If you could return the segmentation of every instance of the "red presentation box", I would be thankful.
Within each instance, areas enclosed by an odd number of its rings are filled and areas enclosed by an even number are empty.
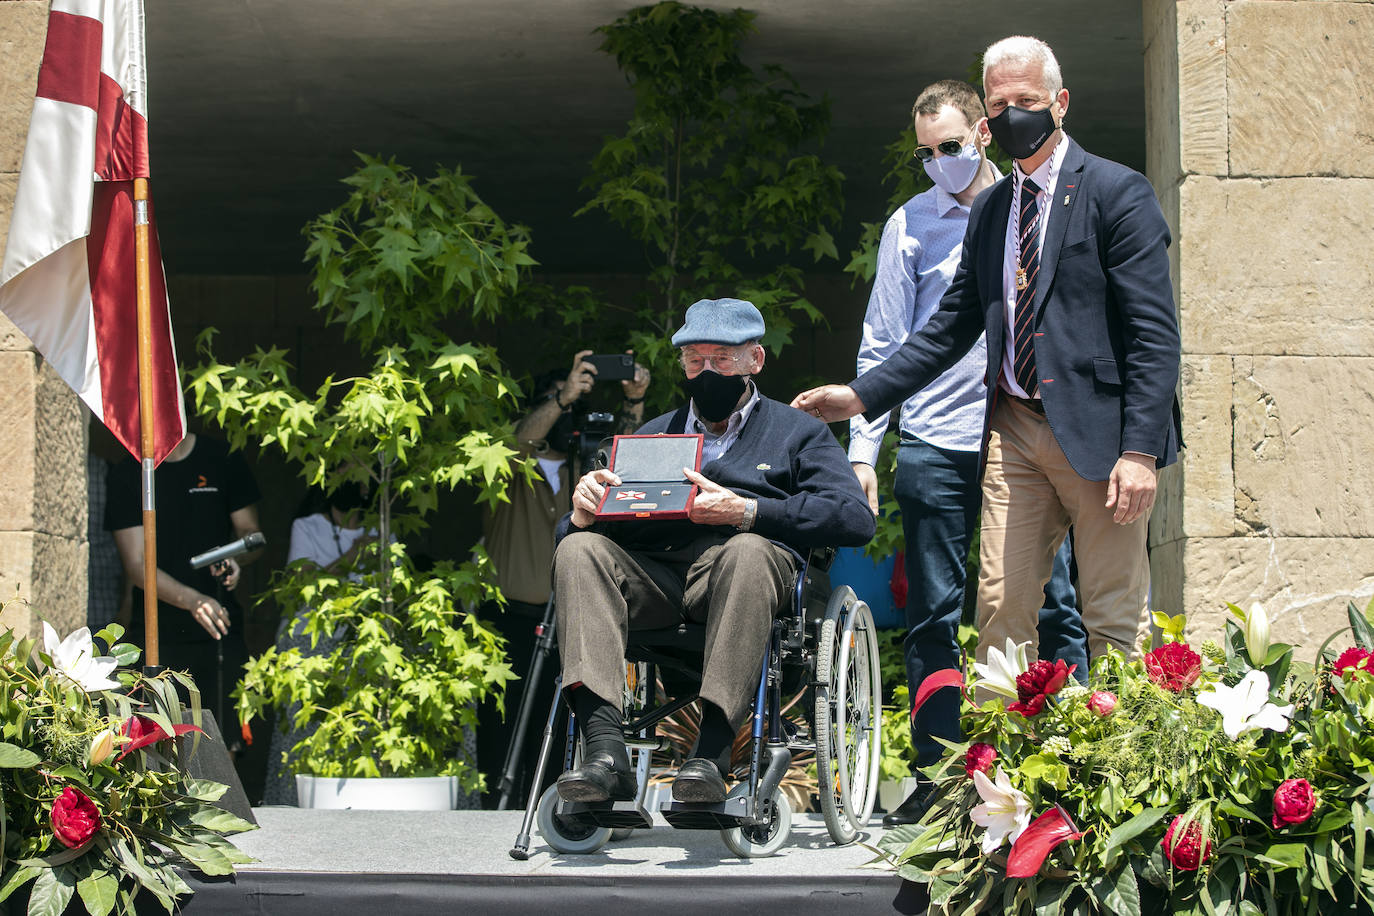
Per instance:
[[[621,486],[607,486],[596,513],[596,519],[607,521],[639,519],[687,519],[698,488],[681,474],[684,467],[699,470],[704,436],[697,434],[658,435],[621,435],[614,437],[609,467],[622,481]]]

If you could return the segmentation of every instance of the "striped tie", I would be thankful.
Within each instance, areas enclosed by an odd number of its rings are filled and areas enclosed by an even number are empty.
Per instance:
[[[1027,177],[1022,183],[1018,221],[1019,241],[1019,256],[1014,321],[1014,376],[1019,386],[1032,398],[1038,389],[1033,339],[1034,315],[1033,308],[1039,264],[1040,215],[1036,197],[1041,189]],[[1020,282],[1023,275],[1026,282]]]

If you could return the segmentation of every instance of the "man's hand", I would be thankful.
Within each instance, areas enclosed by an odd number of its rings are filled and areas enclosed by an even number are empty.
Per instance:
[[[232,591],[238,583],[241,571],[240,567],[234,558],[228,558],[215,564],[211,568],[212,575],[219,579],[227,591]]]
[[[851,466],[868,500],[871,510],[876,517],[879,512],[876,471],[871,465],[860,462],[851,462]]]
[[[644,397],[650,382],[650,374],[648,369],[636,362],[634,366],[634,375],[633,379],[621,381],[624,397],[628,400],[638,400]],[[626,350],[627,354],[633,355],[633,350]]]
[[[197,595],[192,606],[189,611],[198,624],[202,626],[214,639],[218,640],[229,631],[229,616],[219,602],[207,595]]]
[[[864,412],[865,407],[858,395],[847,385],[826,385],[802,392],[793,399],[791,406],[811,414],[828,423],[845,420]]]
[[[556,397],[559,404],[565,407],[569,405],[592,389],[596,379],[597,371],[594,365],[583,360],[595,351],[586,348],[576,354],[566,379],[557,385]]]
[[[1134,453],[1122,454],[1115,465],[1108,480],[1106,508],[1115,508],[1113,522],[1122,525],[1130,524],[1149,512],[1155,500],[1157,480],[1154,458]]]
[[[596,469],[586,474],[579,480],[572,494],[571,501],[573,508],[570,523],[579,528],[588,528],[594,523],[597,508],[607,485],[616,486],[621,485],[621,479],[608,469]]]
[[[698,486],[698,491],[689,514],[689,519],[696,524],[713,525],[738,526],[744,522],[746,513],[747,499],[713,482],[699,473],[684,467],[683,472],[687,479]]]

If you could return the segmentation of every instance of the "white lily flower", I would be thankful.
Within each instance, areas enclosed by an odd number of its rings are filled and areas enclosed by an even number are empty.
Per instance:
[[[1294,705],[1280,707],[1268,702],[1270,683],[1267,673],[1253,669],[1233,688],[1217,682],[1210,691],[1198,694],[1197,702],[1221,713],[1223,730],[1232,741],[1248,731],[1266,729],[1282,732],[1287,730]]]
[[[1244,635],[1247,652],[1253,666],[1263,666],[1271,645],[1269,620],[1262,605],[1256,601],[1246,615]]]
[[[970,812],[970,818],[976,824],[986,828],[982,843],[982,851],[986,856],[1000,847],[1005,839],[1014,844],[1031,821],[1031,803],[1028,796],[1012,786],[1000,764],[995,771],[995,780],[989,780],[982,771],[974,771],[973,778],[975,786],[984,803],[973,808]]]
[[[1017,645],[1007,638],[1005,653],[993,647],[989,647],[986,664],[974,664],[974,670],[980,679],[972,686],[1014,699],[1019,699],[1019,695],[1016,680],[1018,676],[1026,671],[1029,666],[1027,659],[1028,641]]]
[[[96,656],[89,628],[84,626],[60,640],[52,626],[44,620],[43,625],[45,651],[51,659],[54,669],[77,684],[88,693],[117,688],[121,685],[110,676],[118,666],[117,659],[107,656]]]

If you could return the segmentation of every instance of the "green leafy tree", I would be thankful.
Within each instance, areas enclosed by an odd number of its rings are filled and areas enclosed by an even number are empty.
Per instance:
[[[764,313],[768,329],[763,344],[775,353],[787,343],[797,320],[819,321],[823,316],[804,295],[803,275],[792,256],[809,252],[812,262],[838,257],[832,233],[842,211],[842,174],[816,154],[830,124],[829,101],[810,99],[780,66],[749,67],[741,58],[741,45],[755,30],[755,13],[740,9],[722,13],[669,1],[634,9],[600,30],[603,51],[613,56],[633,91],[636,107],[623,135],[606,139],[584,184],[594,196],[578,213],[602,212],[640,243],[649,266],[647,294],[615,323],[631,326],[630,340],[639,359],[660,379],[675,377],[675,356],[667,338],[680,324],[686,306],[697,299],[733,295],[753,301]],[[649,392],[659,407],[671,400],[671,386],[657,385]]]
[[[377,540],[360,555],[354,575],[326,575],[305,563],[277,575],[269,592],[287,619],[300,617],[317,653],[269,650],[250,664],[239,695],[239,713],[253,716],[268,707],[292,711],[292,723],[316,729],[293,749],[297,771],[326,776],[458,774],[470,789],[481,782],[474,767],[456,756],[462,726],[476,723],[475,702],[502,690],[510,675],[499,636],[463,610],[500,597],[482,551],[463,564],[443,562],[422,573],[411,561],[403,539],[421,531],[441,489],[468,489],[487,505],[503,499],[507,482],[527,470],[510,445],[510,427],[518,389],[490,347],[453,341],[437,329],[450,315],[493,320],[516,295],[531,259],[527,230],[504,223],[475,193],[468,178],[455,168],[422,180],[397,163],[363,156],[363,166],[343,181],[351,190],[344,203],[306,226],[316,306],[373,360],[369,373],[350,378],[329,377],[312,393],[297,388],[282,349],[261,350],[231,366],[213,359],[211,331],[198,342],[205,361],[191,375],[198,410],[224,428],[232,445],[277,448],[310,484],[332,490],[345,480],[366,485],[375,501],[365,523],[378,529]]]

